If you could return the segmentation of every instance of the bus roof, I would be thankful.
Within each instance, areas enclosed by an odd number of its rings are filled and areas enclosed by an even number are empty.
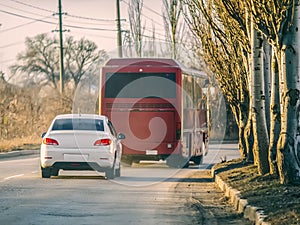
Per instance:
[[[180,67],[178,63],[174,60],[173,59],[161,58],[112,58],[107,61],[105,65],[106,66],[110,67],[111,66],[116,67],[121,66],[119,67],[130,66],[134,66],[141,65],[141,63],[145,66],[167,66]]]
[[[174,59],[164,58],[111,58],[105,63],[104,67],[116,68],[121,67],[119,68],[128,67],[134,67],[144,65],[142,66],[151,67],[155,67],[159,66],[164,67],[176,67],[180,69],[181,69],[182,73],[183,73],[194,76],[201,77],[207,77],[207,74],[203,71],[192,69],[187,68],[175,60]]]

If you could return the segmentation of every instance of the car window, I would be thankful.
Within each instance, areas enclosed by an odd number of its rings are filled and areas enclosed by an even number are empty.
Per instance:
[[[52,130],[79,130],[104,131],[104,129],[103,120],[97,119],[76,118],[76,119],[68,118],[67,118],[62,119],[56,119],[52,127]]]
[[[116,137],[117,135],[116,131],[114,127],[110,121],[108,121],[108,126],[112,134]]]

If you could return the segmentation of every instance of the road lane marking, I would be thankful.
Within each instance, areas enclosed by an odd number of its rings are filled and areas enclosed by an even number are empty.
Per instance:
[[[24,174],[17,174],[19,175],[15,175],[4,178],[4,180],[7,180],[19,177],[24,176]]]

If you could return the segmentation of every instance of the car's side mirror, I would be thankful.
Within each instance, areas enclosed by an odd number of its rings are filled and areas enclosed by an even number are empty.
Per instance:
[[[123,133],[119,133],[118,135],[118,139],[121,140],[126,138],[124,134]]]
[[[44,133],[43,132],[41,136],[43,139],[46,134],[46,132],[45,132]]]

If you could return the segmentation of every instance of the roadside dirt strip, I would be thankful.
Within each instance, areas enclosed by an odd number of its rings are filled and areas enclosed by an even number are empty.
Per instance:
[[[25,156],[30,155],[39,154],[39,150],[19,150],[21,151],[16,151],[4,152],[0,153],[0,159],[3,158],[8,158],[12,157]]]
[[[198,210],[199,214],[199,224],[204,225],[221,225],[225,224],[238,225],[252,225],[253,223],[243,217],[243,214],[236,212],[228,200],[229,200],[220,189],[217,188],[209,170],[199,171],[195,171],[190,177],[182,179],[178,183],[175,187],[175,194],[178,195],[186,196],[186,193],[190,193],[186,200],[187,207]]]
[[[257,207],[249,205],[247,199],[242,199],[239,191],[230,187],[227,183],[222,180],[220,176],[216,175],[215,176],[215,182],[218,187],[219,188],[223,191],[225,195],[229,200],[233,207],[238,213],[242,213],[244,217],[251,221],[256,225],[271,225],[271,224],[267,222],[263,222],[266,216],[263,211],[263,210]],[[214,173],[212,170],[212,174]]]

